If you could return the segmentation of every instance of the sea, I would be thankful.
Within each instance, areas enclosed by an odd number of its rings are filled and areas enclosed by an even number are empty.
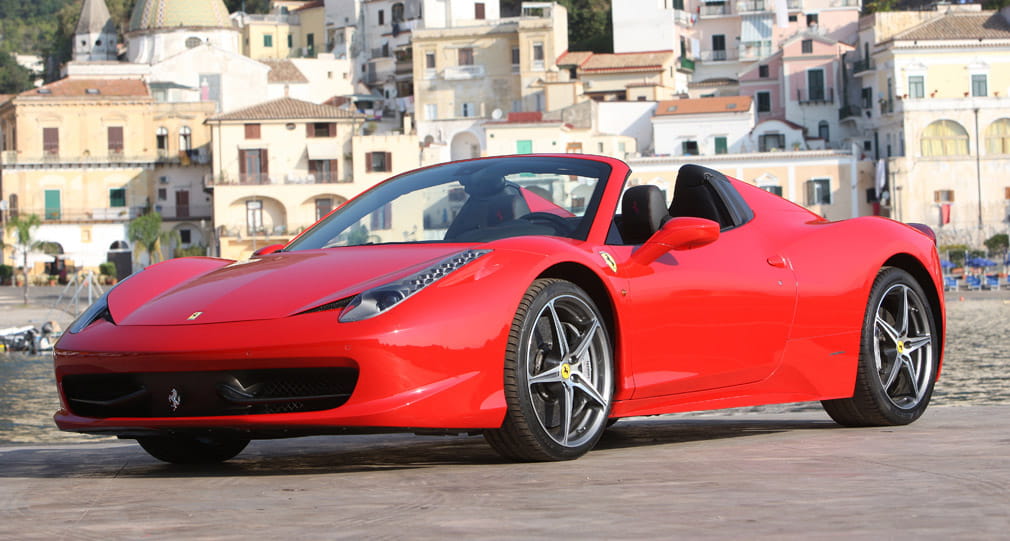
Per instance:
[[[941,378],[936,386],[930,407],[950,407],[976,405],[1010,405],[1010,299],[974,295],[968,300],[956,295],[947,299],[948,324],[945,357]],[[23,444],[92,442],[116,439],[108,436],[95,436],[58,431],[51,418],[58,407],[58,398],[55,385],[51,357],[47,355],[33,356],[10,354],[0,356],[0,444]],[[745,415],[754,412],[774,412],[807,411],[821,408],[817,402],[730,409],[729,414]]]

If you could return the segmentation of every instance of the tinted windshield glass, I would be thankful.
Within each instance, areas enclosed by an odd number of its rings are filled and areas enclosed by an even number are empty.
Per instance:
[[[353,199],[291,244],[288,251],[369,244],[434,242],[485,242],[502,238],[526,235],[551,235],[585,240],[610,168],[603,162],[563,157],[516,157],[478,160],[445,164],[401,175]]]

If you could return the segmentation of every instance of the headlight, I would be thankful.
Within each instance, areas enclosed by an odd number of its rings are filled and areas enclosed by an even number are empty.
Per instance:
[[[453,255],[429,267],[397,281],[367,290],[356,296],[344,310],[338,318],[340,322],[352,322],[367,319],[386,311],[421,290],[474,260],[490,252],[492,250],[467,250]]]
[[[110,290],[106,292],[87,308],[72,322],[68,328],[68,332],[72,334],[76,334],[100,318],[104,318],[111,321],[111,314],[109,313],[107,300]]]

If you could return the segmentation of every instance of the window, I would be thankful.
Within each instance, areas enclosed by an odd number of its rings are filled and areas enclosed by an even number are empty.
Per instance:
[[[788,17],[788,22],[797,22],[798,18],[799,17],[795,14],[789,14]]]
[[[336,137],[336,123],[316,122],[314,123],[307,123],[306,126],[307,131],[306,136],[309,138],[313,138]]]
[[[475,20],[485,20],[485,3],[481,2],[477,2],[474,4],[475,10]]]
[[[404,21],[404,3],[395,3],[391,8],[391,22],[395,24],[400,23]]]
[[[250,235],[262,234],[264,232],[263,221],[263,200],[246,200],[246,209],[247,233]]]
[[[516,154],[530,154],[533,152],[532,147],[532,140],[517,140],[516,143]]]
[[[725,35],[717,34],[712,36],[712,43],[713,55],[712,59],[715,61],[722,61],[727,59],[725,40]]]
[[[872,88],[868,87],[863,87],[861,93],[862,103],[862,107],[867,110],[871,110],[873,106],[872,99]]]
[[[806,206],[821,205],[827,205],[831,204],[830,179],[812,179],[806,182]]]
[[[995,121],[986,128],[986,150],[987,154],[1010,154],[1010,119],[1006,118],[1002,118]]]
[[[371,228],[373,230],[385,230],[392,229],[392,206],[391,202],[386,204],[369,215]]]
[[[157,197],[158,201],[166,201],[167,199],[167,188],[158,188],[157,193]]]
[[[817,25],[819,20],[818,15],[819,14],[813,13],[807,13],[806,16],[807,25],[810,26]]]
[[[988,95],[987,86],[987,74],[973,74],[971,77],[971,95],[974,97],[984,97]]]
[[[168,132],[167,128],[163,127],[159,127],[156,132],[156,147],[159,153],[166,153],[168,149],[167,143],[168,137]]]
[[[727,137],[721,136],[717,136],[714,140],[715,154],[727,154],[728,152]]]
[[[117,208],[126,207],[126,190],[123,188],[114,188],[109,190],[109,195],[110,207]]]
[[[293,48],[293,35],[289,33],[287,36],[287,46],[289,49]]]
[[[19,213],[18,204],[18,198],[17,194],[10,194],[8,202],[8,212],[10,218],[14,218],[18,217]],[[1007,198],[1010,199],[1010,197]]]
[[[824,71],[821,69],[811,69],[807,71],[808,95],[808,101],[825,101],[825,80]]]
[[[913,75],[908,77],[908,94],[910,98],[924,98],[924,76],[920,75]]]
[[[467,65],[474,65],[474,55],[473,48],[467,47],[458,49],[457,57],[458,55],[458,65],[462,66]]]
[[[777,185],[760,185],[759,188],[770,193],[772,193],[781,197],[783,193],[782,187]]]
[[[520,63],[520,51],[519,47],[513,47],[511,51],[512,64],[514,73],[519,71]]]
[[[333,207],[333,198],[315,198],[315,218],[317,221],[332,211]]]
[[[366,172],[388,172],[392,171],[391,162],[391,152],[372,152],[366,153]]]
[[[108,151],[110,155],[122,155],[124,148],[124,141],[123,126],[109,126],[107,129],[107,139]]]
[[[570,142],[566,144],[566,148],[565,153],[583,153],[583,146],[581,142]]]
[[[757,113],[767,112],[771,112],[770,97],[771,99],[770,92],[764,91],[760,91],[755,94],[756,99],[757,103]]]
[[[474,103],[461,103],[461,117],[471,117],[476,116],[476,109]]]
[[[47,220],[57,220],[61,219],[61,194],[60,190],[44,190],[44,218]]]
[[[698,155],[699,153],[698,145],[697,141],[692,140],[682,141],[682,155]]]
[[[437,108],[437,104],[425,104],[424,107],[425,120],[437,120],[438,118]]]
[[[425,52],[425,68],[433,71],[436,67],[435,58],[435,52]]]
[[[178,218],[184,218],[189,217],[189,190],[179,190],[175,192],[175,216]]]
[[[245,139],[260,139],[261,135],[261,125],[258,123],[251,124],[244,124],[245,135]]]
[[[769,66],[767,65],[760,65],[759,68],[759,77],[762,78],[768,78],[769,76]]]
[[[272,48],[273,46],[273,38],[272,34],[264,34],[263,37],[263,46],[268,48]]]
[[[385,17],[384,10],[379,9],[377,13],[377,17],[378,25],[381,25],[380,26],[385,24]]]
[[[329,183],[337,181],[336,175],[337,169],[337,160],[316,160],[310,159],[308,165],[309,172],[314,178],[316,183]]]
[[[934,193],[934,202],[939,203],[953,203],[955,199],[954,196],[954,190],[935,190]]]
[[[179,148],[180,152],[185,151],[191,150],[192,144],[191,129],[187,126],[182,126],[179,131]]]
[[[268,172],[268,154],[267,149],[240,149],[239,154],[240,184],[262,184],[269,181]]]
[[[806,39],[801,41],[801,50],[802,54],[813,54],[813,39]]]
[[[823,120],[818,123],[818,136],[826,142],[824,143],[830,142],[830,130],[829,123]]]
[[[50,127],[48,128],[43,128],[43,145],[45,156],[59,156],[59,128],[55,127]]]
[[[192,230],[187,228],[179,229],[179,237],[180,243],[184,245],[188,245],[192,243]]]
[[[954,121],[945,119],[933,122],[924,129],[921,139],[921,149],[923,157],[956,156],[968,156],[968,133],[961,125]]]
[[[545,69],[544,59],[545,57],[543,42],[534,42],[532,48],[532,59],[533,63],[532,68],[535,71],[541,71]]]
[[[770,133],[759,136],[759,152],[767,152],[773,150],[780,150],[785,148],[785,138],[784,134]]]

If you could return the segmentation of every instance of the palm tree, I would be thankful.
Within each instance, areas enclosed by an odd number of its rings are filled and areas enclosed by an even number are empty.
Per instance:
[[[38,215],[34,214],[28,215],[19,215],[10,219],[8,223],[15,228],[17,236],[17,243],[23,254],[23,272],[24,276],[23,289],[24,304],[28,304],[28,255],[31,250],[35,248],[40,244],[34,240],[33,234],[35,229],[41,225],[42,221]]]
[[[158,212],[150,212],[131,221],[128,227],[128,236],[130,241],[141,249],[135,255],[139,257],[140,251],[146,251],[149,255],[151,265],[163,260],[161,245],[170,243],[174,240],[178,240],[179,236],[177,231],[161,231],[162,217]]]

